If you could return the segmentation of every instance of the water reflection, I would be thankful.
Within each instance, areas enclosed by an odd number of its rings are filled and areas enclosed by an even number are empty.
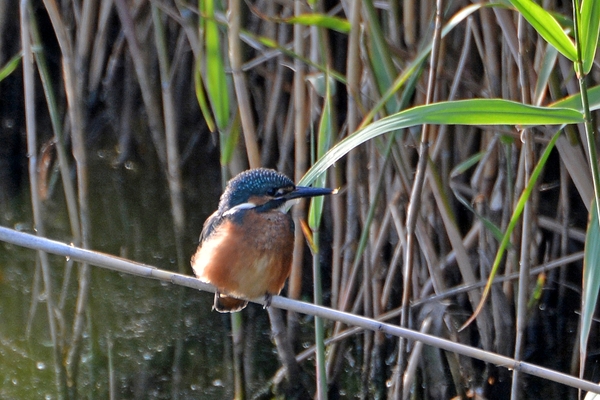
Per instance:
[[[219,399],[232,397],[231,348],[228,317],[211,311],[212,295],[185,288],[93,267],[89,304],[86,310],[86,326],[76,387],[80,398],[109,398],[112,394],[119,398],[190,398]],[[118,255],[166,269],[177,270],[176,251],[166,182],[155,164],[129,164],[128,168],[113,168],[109,154],[102,152],[90,158],[90,198],[92,214],[92,247],[96,250]],[[34,252],[0,242],[0,398],[57,398],[53,354],[41,276]],[[190,174],[185,189],[189,224],[184,245],[186,257],[194,251],[204,218],[215,208],[221,184],[214,181],[215,174]],[[61,341],[69,346],[78,285],[77,265],[71,270],[65,257],[50,256],[53,284]],[[258,388],[277,367],[276,357],[272,350],[266,313],[256,307],[249,308],[252,351],[247,361],[250,379]],[[51,198],[45,205],[48,236],[70,243],[68,222],[60,187],[55,187]],[[31,226],[31,208],[28,202],[28,188],[24,187],[2,222],[6,226]]]

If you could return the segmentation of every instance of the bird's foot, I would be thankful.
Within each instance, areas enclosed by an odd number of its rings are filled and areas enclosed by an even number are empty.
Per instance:
[[[264,300],[265,302],[263,308],[266,309],[266,308],[271,306],[272,296],[273,295],[269,293],[265,293]]]
[[[222,313],[231,312],[236,312],[241,310],[245,308],[248,302],[246,300],[228,296],[218,291],[215,294],[213,309],[212,309]]]

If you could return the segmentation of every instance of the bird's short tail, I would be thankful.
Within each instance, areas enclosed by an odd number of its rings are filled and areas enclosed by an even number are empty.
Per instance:
[[[227,296],[218,292],[215,293],[214,304],[213,309],[219,312],[223,313],[227,313],[239,311],[243,309],[247,306],[248,302],[245,300],[239,299],[232,297]]]

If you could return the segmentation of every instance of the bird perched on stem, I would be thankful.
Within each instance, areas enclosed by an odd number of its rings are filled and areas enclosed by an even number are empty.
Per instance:
[[[280,293],[291,271],[294,237],[294,223],[290,215],[286,213],[286,203],[294,199],[333,194],[337,190],[322,188],[298,187],[286,176],[272,169],[259,168],[245,171],[231,179],[220,199],[218,209],[206,220],[201,234],[199,247],[191,260],[193,271],[200,280],[211,284],[217,288],[214,300],[214,309],[220,312],[236,312],[246,307],[247,300],[264,296],[269,306],[271,296]]]

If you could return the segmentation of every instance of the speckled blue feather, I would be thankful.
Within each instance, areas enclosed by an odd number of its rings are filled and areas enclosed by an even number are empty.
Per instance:
[[[285,175],[271,169],[259,168],[245,171],[237,175],[229,181],[225,190],[221,197],[218,210],[221,214],[236,206],[247,202],[251,196],[265,196],[269,190],[287,187],[294,187],[294,183]]]
[[[224,214],[229,210],[238,205],[248,202],[251,196],[262,196],[267,195],[268,191],[272,189],[276,190],[281,188],[290,187],[294,187],[294,183],[287,176],[271,169],[260,168],[244,171],[237,175],[229,181],[224,192],[221,197],[217,211],[210,216],[205,222],[200,238],[200,243],[208,239],[219,225],[223,222],[225,218],[229,218],[235,222],[240,223],[244,213],[239,212],[224,218]],[[273,202],[272,207],[278,204]],[[286,200],[281,200],[282,204]]]

